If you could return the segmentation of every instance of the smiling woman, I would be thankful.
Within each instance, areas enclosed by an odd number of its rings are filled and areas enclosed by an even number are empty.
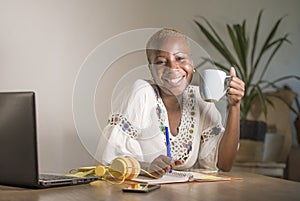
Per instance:
[[[110,164],[114,159],[120,156],[126,156],[136,158],[141,164],[143,169],[147,169],[152,174],[159,177],[163,175],[171,169],[205,168],[212,170],[230,170],[237,148],[239,133],[239,113],[240,101],[243,95],[244,85],[243,81],[236,77],[234,69],[231,70],[231,79],[228,92],[229,106],[229,112],[226,129],[222,125],[221,115],[213,103],[206,102],[201,98],[198,86],[191,85],[194,69],[194,64],[191,54],[190,46],[185,35],[173,29],[162,29],[153,35],[147,43],[146,50],[149,67],[153,80],[138,80],[127,90],[121,95],[116,108],[111,112],[108,124],[101,135],[96,155],[96,160],[105,165]],[[172,158],[167,156],[166,143],[166,129],[170,130],[170,147],[172,154]]]
[[[188,40],[184,35],[177,32],[173,30],[169,30],[169,32],[159,32],[152,37],[147,44],[147,54],[149,65],[150,70],[153,78],[155,82],[159,87],[160,96],[164,102],[166,107],[170,107],[166,109],[173,112],[168,115],[169,119],[169,124],[172,135],[177,135],[178,133],[181,117],[182,100],[178,100],[182,98],[181,95],[190,83],[192,79],[194,70],[193,61],[191,56],[191,52]],[[171,103],[166,103],[168,101]]]

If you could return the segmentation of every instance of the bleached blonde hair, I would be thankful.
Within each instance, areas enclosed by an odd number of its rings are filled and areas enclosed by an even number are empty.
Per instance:
[[[183,40],[187,45],[189,49],[190,47],[189,41],[186,35],[179,31],[171,28],[163,28],[151,36],[146,45],[146,50],[147,58],[150,65],[151,61],[151,56],[154,50],[155,51],[160,50],[159,45],[160,47],[160,44],[170,38],[174,38],[173,37]]]

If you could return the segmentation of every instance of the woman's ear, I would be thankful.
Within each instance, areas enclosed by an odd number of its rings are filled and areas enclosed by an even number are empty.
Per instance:
[[[152,77],[153,77],[152,66],[151,68],[152,64],[148,63],[148,68]]]

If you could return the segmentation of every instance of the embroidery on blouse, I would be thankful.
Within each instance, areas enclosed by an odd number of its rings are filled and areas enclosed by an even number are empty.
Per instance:
[[[134,128],[124,115],[120,114],[112,114],[109,120],[108,119],[108,124],[113,125],[118,125],[122,130],[123,131],[132,138],[135,139],[137,138],[138,133],[138,129]]]
[[[195,88],[191,86],[187,86],[189,87],[184,91],[182,103],[183,110],[182,111],[182,116],[178,134],[176,137],[170,136],[171,147],[171,151],[174,159],[186,161],[189,157],[193,147],[192,146],[194,138],[194,132],[196,121],[196,107]],[[156,110],[160,124],[160,128],[161,132],[165,135],[165,125],[168,125],[167,118],[167,112],[162,100],[159,94],[157,87],[153,87],[155,92],[157,100],[157,105]],[[164,139],[164,143],[166,143],[165,138]]]
[[[207,141],[211,138],[215,136],[220,134],[222,130],[222,128],[219,124],[218,126],[216,126],[204,131],[203,132],[201,136],[201,140],[200,143],[202,144]]]

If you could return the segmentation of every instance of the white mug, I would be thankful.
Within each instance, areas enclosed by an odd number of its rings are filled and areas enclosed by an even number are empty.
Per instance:
[[[206,69],[202,71],[202,77],[200,87],[200,93],[204,101],[209,102],[216,102],[220,100],[227,92],[228,88],[229,90],[228,81],[230,80],[231,76],[226,74],[225,72],[220,70],[214,69]]]

